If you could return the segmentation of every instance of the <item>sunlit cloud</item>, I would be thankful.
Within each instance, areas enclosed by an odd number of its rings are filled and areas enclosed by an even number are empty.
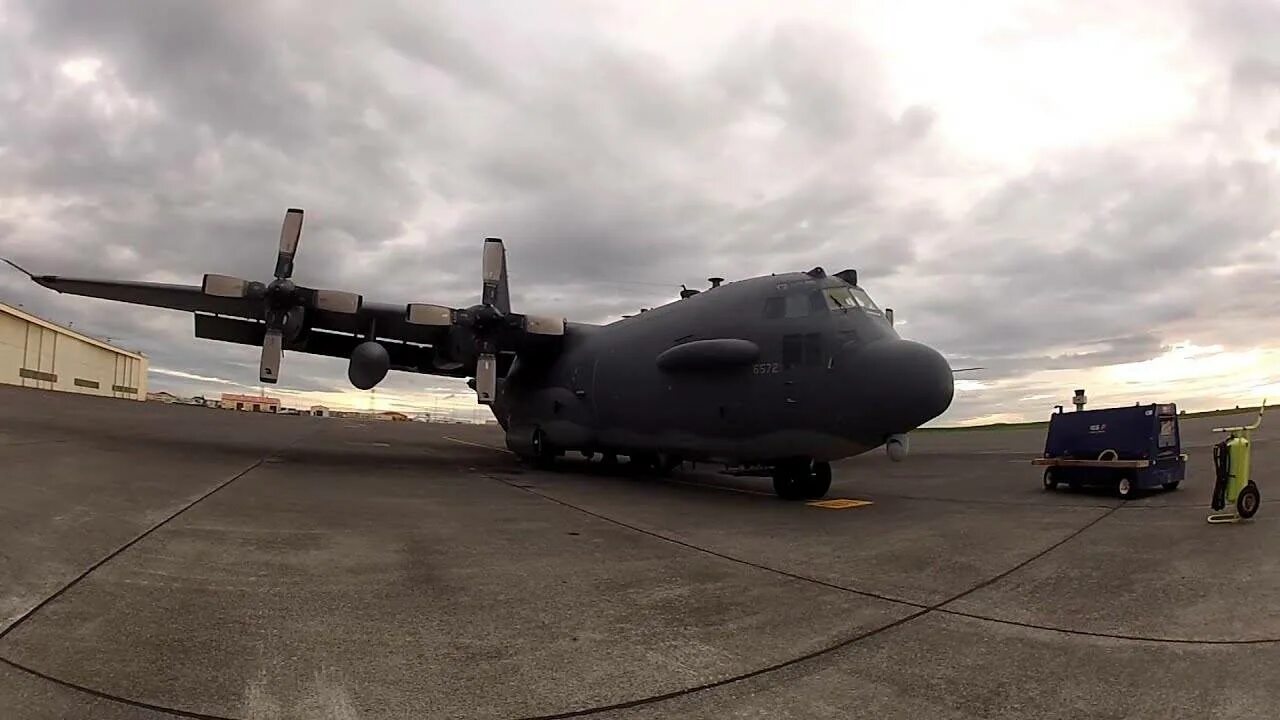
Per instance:
[[[97,80],[98,74],[102,67],[102,61],[92,57],[82,57],[65,61],[59,67],[60,72],[67,78],[78,84],[84,84],[93,82]]]
[[[219,378],[195,374],[188,372],[153,366],[149,368],[149,373],[164,376],[205,383],[209,383],[244,387],[238,383]]]

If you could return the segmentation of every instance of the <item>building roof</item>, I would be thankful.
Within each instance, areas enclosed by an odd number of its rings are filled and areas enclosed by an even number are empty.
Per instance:
[[[282,401],[278,398],[263,396],[244,395],[229,393],[222,393],[221,400],[225,402],[251,402],[273,404],[278,404]]]
[[[21,319],[107,350],[140,360],[146,357],[143,353],[127,350],[110,344],[76,331],[72,329],[44,319],[7,304],[0,302],[0,312],[12,315]]]

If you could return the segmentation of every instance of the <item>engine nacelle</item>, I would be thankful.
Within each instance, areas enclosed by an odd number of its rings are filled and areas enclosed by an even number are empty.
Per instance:
[[[371,389],[384,379],[389,370],[390,360],[388,351],[379,342],[367,341],[360,344],[353,350],[350,360],[348,374],[350,382],[358,389],[365,390]]]
[[[897,434],[887,437],[885,444],[886,452],[889,458],[895,462],[900,462],[906,459],[909,454],[909,440],[907,434]]]

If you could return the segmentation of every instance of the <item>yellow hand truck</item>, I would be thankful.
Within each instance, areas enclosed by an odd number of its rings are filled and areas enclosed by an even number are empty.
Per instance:
[[[1253,517],[1260,505],[1260,495],[1257,484],[1251,479],[1251,446],[1250,433],[1260,426],[1266,404],[1265,399],[1259,409],[1257,419],[1250,425],[1214,428],[1213,432],[1226,432],[1230,436],[1213,447],[1216,480],[1211,503],[1213,510],[1220,511],[1233,504],[1234,511],[1210,515],[1206,520],[1210,523],[1233,523]]]

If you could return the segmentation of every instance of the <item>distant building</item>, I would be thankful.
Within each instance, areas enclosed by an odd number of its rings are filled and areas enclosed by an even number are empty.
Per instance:
[[[15,307],[0,302],[0,383],[43,389],[136,400],[146,400],[148,361],[145,355],[120,348],[43,319]]]
[[[378,419],[392,421],[409,421],[409,416],[404,413],[396,411],[383,411],[376,414],[374,417]]]
[[[151,392],[147,393],[146,398],[149,401],[168,403],[183,402],[180,398],[172,394],[165,391],[158,392]]]
[[[310,408],[310,415],[317,417],[329,417],[331,414],[330,409],[321,405],[315,405]]]
[[[231,409],[243,411],[275,413],[279,410],[281,402],[279,398],[223,393],[221,397],[220,406],[224,409]]]

